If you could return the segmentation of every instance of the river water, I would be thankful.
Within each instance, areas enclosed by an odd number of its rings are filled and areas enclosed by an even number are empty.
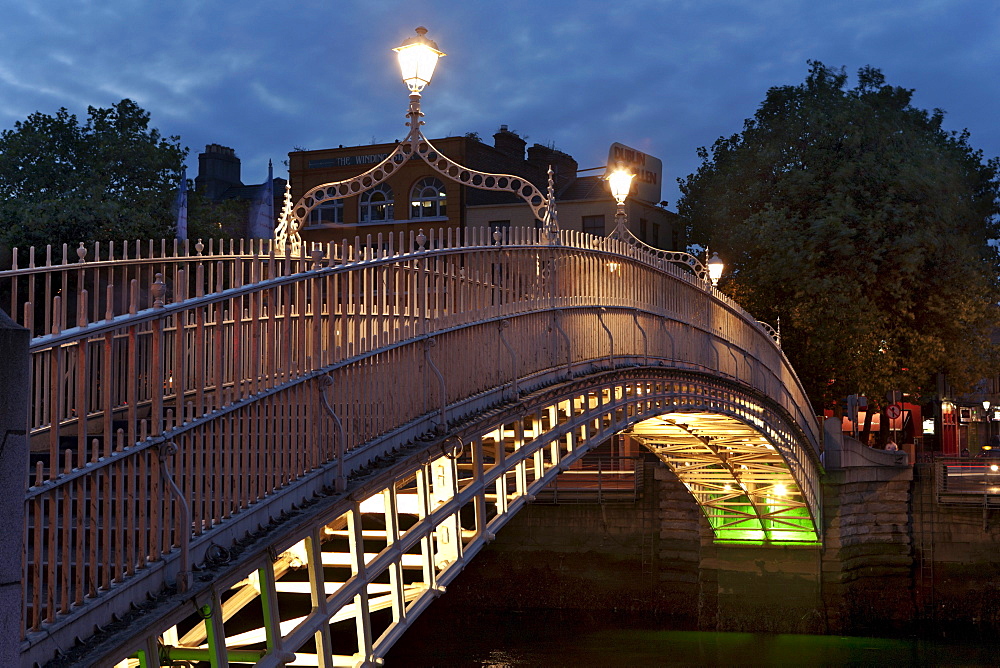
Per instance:
[[[884,666],[1000,666],[1000,640],[982,639],[959,641],[900,638],[895,639],[807,635],[779,635],[668,630],[642,616],[586,613],[578,611],[488,611],[434,610],[440,599],[425,612],[386,657],[386,667],[414,668],[427,667],[452,668],[564,667],[577,668],[635,666]]]

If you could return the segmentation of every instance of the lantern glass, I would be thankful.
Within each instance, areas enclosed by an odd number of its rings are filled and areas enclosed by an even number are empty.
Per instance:
[[[723,262],[719,257],[717,253],[713,253],[712,257],[707,264],[710,279],[713,285],[717,285],[724,271],[725,266]]]
[[[631,189],[631,184],[635,175],[623,169],[618,169],[611,173],[607,178],[611,192],[617,203],[620,205],[624,203]]]
[[[435,43],[425,37],[426,29],[418,28],[416,37],[411,37],[404,41],[402,45],[393,49],[397,54],[402,78],[412,93],[419,93],[424,87],[430,83],[438,59],[446,54],[437,49]]]

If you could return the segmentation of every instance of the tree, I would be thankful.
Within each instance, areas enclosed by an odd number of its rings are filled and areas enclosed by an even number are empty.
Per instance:
[[[189,187],[188,194],[188,238],[193,242],[200,238],[207,242],[208,238],[221,239],[233,239],[243,236],[249,213],[249,201],[241,199],[234,199],[215,201],[208,199],[204,193]]]
[[[157,129],[149,128],[149,114],[132,101],[125,99],[109,108],[88,107],[88,119],[83,125],[63,107],[53,116],[37,112],[0,134],[0,241],[12,246],[76,243],[81,241],[161,238],[172,234],[175,222],[171,209],[186,149],[181,148],[178,137],[163,138]]]
[[[679,213],[688,220],[690,240],[719,252],[731,270],[721,287],[758,318],[774,324],[780,318],[783,347],[817,409],[849,394],[862,393],[877,399],[890,390],[932,393],[934,374],[944,372],[955,387],[967,387],[988,375],[996,353],[989,336],[998,323],[998,252],[988,241],[997,238],[1000,207],[1000,161],[970,147],[969,134],[944,131],[942,110],[925,111],[911,105],[912,90],[886,84],[882,72],[869,66],[859,70],[857,85],[848,90],[845,72],[811,60],[808,76],[802,85],[774,87],[740,134],[719,138],[710,149],[700,148],[701,166],[680,183]]]

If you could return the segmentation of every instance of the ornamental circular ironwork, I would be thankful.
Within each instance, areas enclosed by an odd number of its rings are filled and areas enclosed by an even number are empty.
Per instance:
[[[284,215],[289,217],[279,225],[280,231],[275,238],[283,248],[286,238],[297,238],[295,231],[303,226],[314,208],[328,199],[342,199],[369,191],[384,181],[416,153],[432,168],[451,180],[478,188],[491,190],[504,191],[518,196],[530,206],[536,218],[557,229],[554,218],[554,211],[547,197],[531,183],[522,177],[481,172],[468,168],[439,153],[420,131],[419,105],[412,106],[408,115],[410,131],[406,139],[397,145],[385,159],[364,173],[342,181],[322,184],[307,192],[293,208],[290,202]],[[554,197],[550,168],[549,199]]]

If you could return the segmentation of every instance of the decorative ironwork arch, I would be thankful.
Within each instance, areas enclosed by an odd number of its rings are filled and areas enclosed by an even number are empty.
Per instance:
[[[548,168],[548,194],[544,194],[525,177],[484,172],[467,167],[449,158],[434,147],[421,131],[420,94],[411,94],[407,118],[408,134],[384,160],[362,174],[340,181],[325,183],[311,188],[292,207],[286,202],[275,235],[276,248],[281,252],[299,253],[301,246],[300,230],[306,226],[311,210],[330,199],[357,196],[383,183],[408,160],[416,156],[441,175],[454,182],[478,189],[510,193],[519,197],[528,204],[536,218],[542,222],[550,243],[558,244],[558,226],[555,207],[553,170]]]
[[[702,281],[711,286],[711,281],[707,267],[702,261],[692,254],[681,251],[672,251],[660,249],[647,244],[634,235],[629,229],[623,226],[619,226],[607,238],[615,238],[641,252],[651,256],[656,262],[677,264],[690,270]]]

